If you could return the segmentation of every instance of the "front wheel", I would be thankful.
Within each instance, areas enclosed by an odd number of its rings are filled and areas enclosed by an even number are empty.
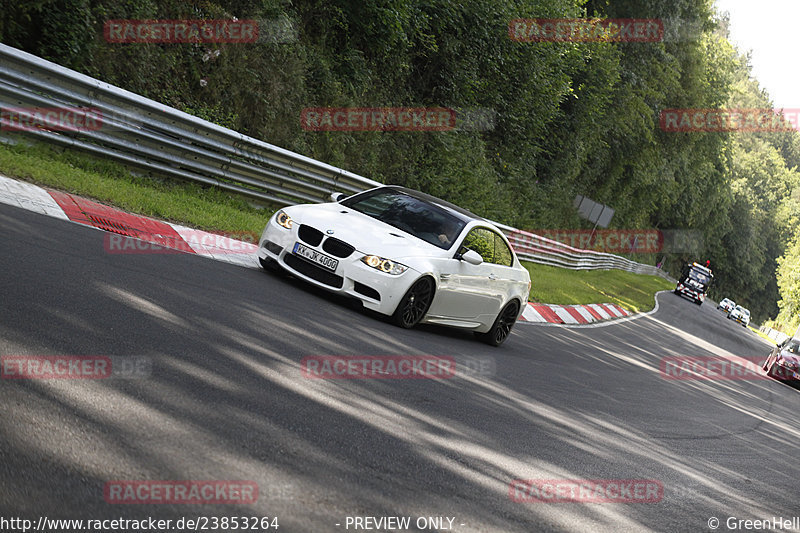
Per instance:
[[[492,346],[500,346],[510,335],[511,330],[516,322],[519,310],[519,302],[513,301],[506,305],[498,315],[491,328],[487,333],[480,333],[476,332],[475,335],[478,339]]]
[[[434,291],[434,285],[433,280],[429,277],[423,277],[415,282],[408,290],[401,300],[392,316],[392,321],[397,325],[403,328],[413,328],[425,316],[432,302]]]

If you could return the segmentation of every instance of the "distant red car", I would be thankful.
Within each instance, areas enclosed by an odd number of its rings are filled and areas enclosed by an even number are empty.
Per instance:
[[[771,352],[762,366],[769,376],[781,380],[800,380],[800,340],[794,339],[789,339],[783,343],[777,345]]]

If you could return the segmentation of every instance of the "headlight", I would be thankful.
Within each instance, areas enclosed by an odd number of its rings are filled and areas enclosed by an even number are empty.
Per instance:
[[[291,217],[282,210],[277,213],[275,220],[277,224],[287,229],[292,229],[292,221]]]
[[[367,265],[382,272],[393,275],[399,275],[406,271],[408,267],[404,265],[385,258],[373,255],[366,255],[361,258],[361,261]]]

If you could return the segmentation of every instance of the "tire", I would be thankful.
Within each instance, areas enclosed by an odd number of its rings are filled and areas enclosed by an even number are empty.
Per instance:
[[[395,311],[392,316],[392,320],[395,325],[406,329],[411,328],[420,322],[427,312],[432,302],[435,288],[432,278],[425,276],[414,282],[400,301]]]
[[[489,331],[485,333],[480,333],[476,332],[475,335],[480,341],[495,347],[500,346],[510,335],[510,333],[516,321],[519,310],[519,303],[516,301],[512,301],[503,308],[498,315]]]

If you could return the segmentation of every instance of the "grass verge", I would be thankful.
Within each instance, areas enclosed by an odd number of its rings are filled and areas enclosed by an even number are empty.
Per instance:
[[[253,232],[259,235],[276,206],[265,205],[258,209],[243,197],[194,183],[134,176],[122,165],[71,151],[63,151],[42,145],[9,145],[0,143],[0,173],[10,177],[85,197],[135,213],[214,232]]]
[[[618,270],[597,270],[579,271],[531,263],[523,262],[523,266],[530,272],[532,283],[530,301],[563,305],[578,304],[605,303],[615,303],[632,312],[645,312],[653,309],[655,304],[654,295],[657,291],[674,289],[674,285],[661,277],[637,274]]]

